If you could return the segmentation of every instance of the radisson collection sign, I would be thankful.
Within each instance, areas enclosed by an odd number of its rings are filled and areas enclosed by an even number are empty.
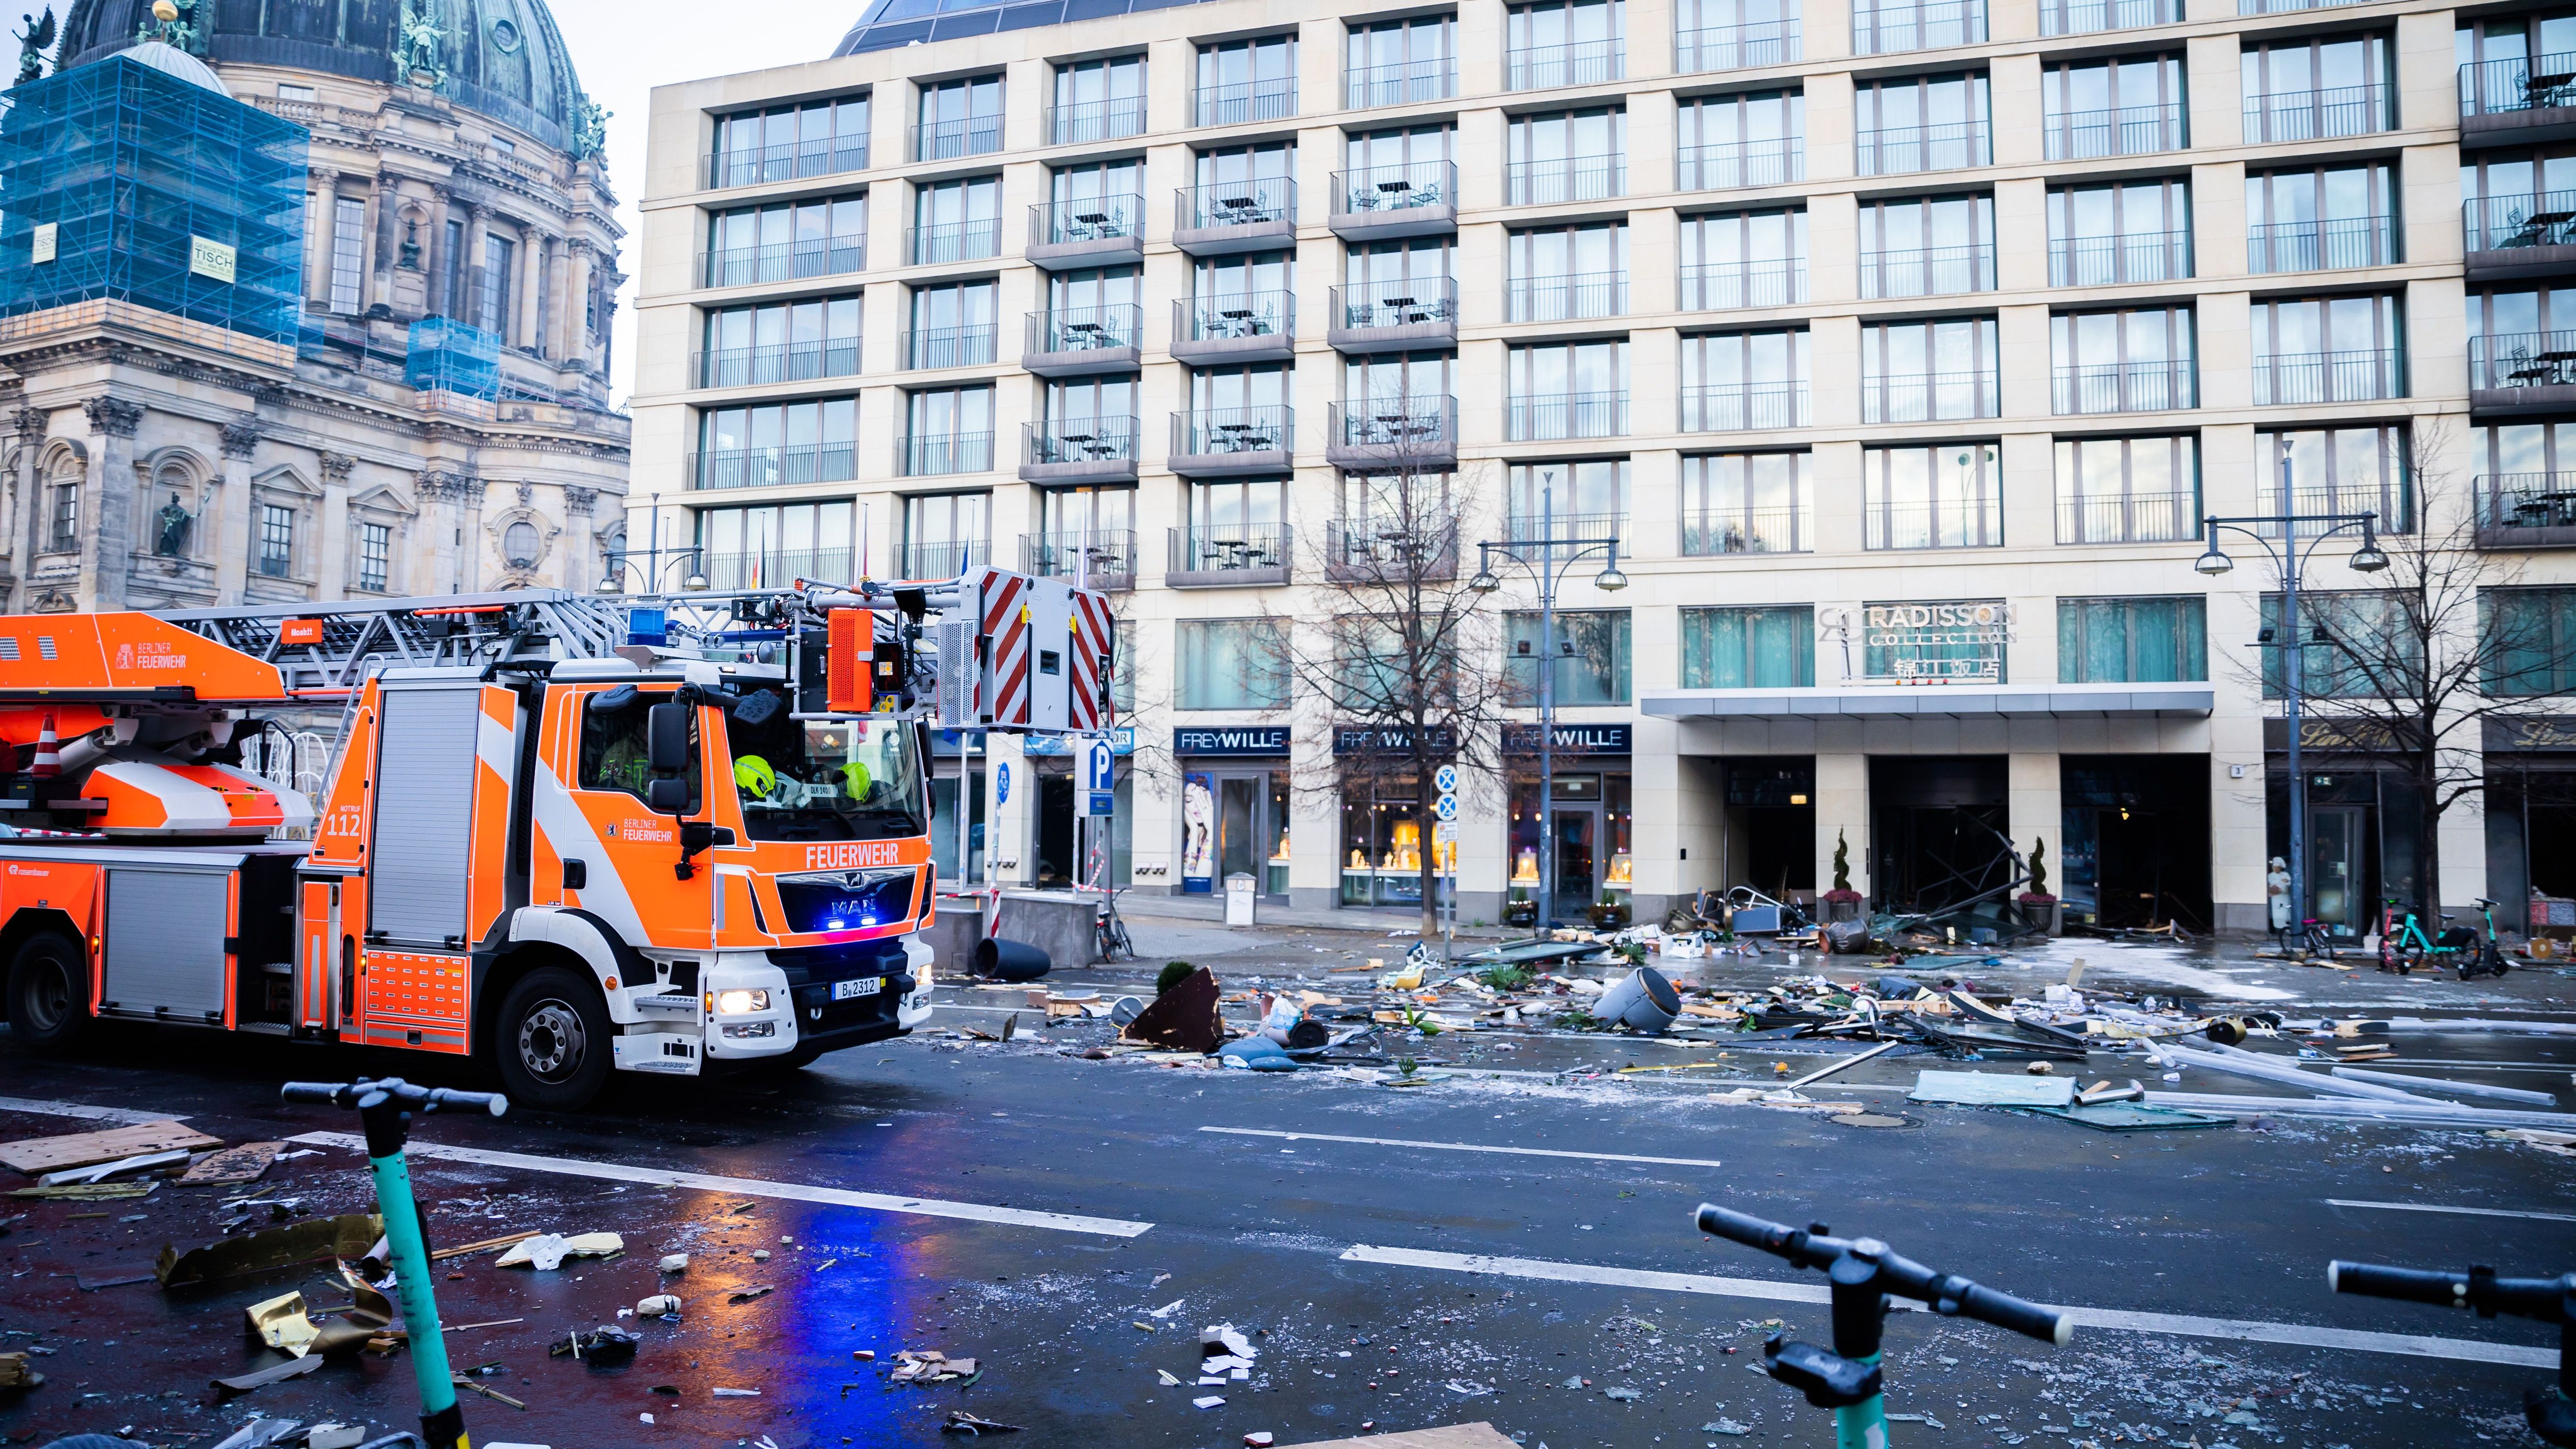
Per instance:
[[[1951,683],[2000,683],[2005,646],[2011,642],[2014,619],[2011,604],[1998,600],[1927,603],[1870,603],[1862,606],[1864,657],[1863,682],[1917,685]]]

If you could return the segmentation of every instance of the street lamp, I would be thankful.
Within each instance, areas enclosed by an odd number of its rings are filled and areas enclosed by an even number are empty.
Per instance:
[[[703,550],[697,546],[666,548],[607,550],[609,569],[595,590],[600,594],[612,596],[624,593],[624,573],[639,557],[646,562],[639,566],[649,588],[660,578],[662,565],[653,561],[666,554],[691,560],[687,573],[682,578],[680,588],[688,592],[705,592],[712,586],[699,563]]]
[[[1552,813],[1555,704],[1554,677],[1557,658],[1553,624],[1557,588],[1577,561],[1599,553],[1604,565],[1593,580],[1594,588],[1610,593],[1626,588],[1628,579],[1617,567],[1617,536],[1558,538],[1554,527],[1553,496],[1554,471],[1543,469],[1539,537],[1479,542],[1479,569],[1468,585],[1479,594],[1492,594],[1502,586],[1491,565],[1497,557],[1526,571],[1538,586],[1542,630],[1534,661],[1538,670],[1541,773],[1538,810],[1541,882],[1539,919],[1542,931],[1553,922],[1557,879]]]
[[[2218,531],[2227,528],[2255,540],[2273,563],[2282,583],[2280,616],[2274,638],[2282,649],[2280,673],[2286,731],[2285,764],[2289,777],[2287,856],[2293,929],[2303,920],[2306,907],[2306,782],[2302,759],[2303,675],[2298,593],[2305,564],[2328,536],[2358,528],[2362,543],[2347,561],[2356,572],[2371,573],[2385,570],[2390,562],[2375,540],[2376,513],[2304,514],[2294,511],[2291,456],[2284,447],[2281,466],[2283,515],[2204,518],[2205,552],[2194,561],[2195,571],[2212,578],[2233,571],[2234,561],[2217,547]],[[2258,530],[2268,526],[2280,529],[2281,548]],[[2302,529],[2316,530],[2303,547],[2299,541]]]

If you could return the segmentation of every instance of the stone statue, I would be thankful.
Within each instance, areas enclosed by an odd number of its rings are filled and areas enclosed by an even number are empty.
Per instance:
[[[138,25],[134,43],[140,44],[157,39],[189,54],[203,55],[199,28],[191,24],[196,0],[155,0],[147,12],[148,18]]]
[[[2035,837],[2033,850],[2029,858],[2030,884],[2026,894],[2038,896],[2049,895],[2044,837]]]
[[[1832,857],[1833,881],[1832,890],[1839,892],[1847,892],[1851,890],[1848,871],[1848,847],[1844,832],[1838,828],[1837,835],[1837,845]]]
[[[572,112],[571,155],[576,162],[598,157],[604,152],[606,122],[613,115],[582,94],[577,100]]]
[[[182,504],[178,492],[170,493],[169,502],[154,515],[158,528],[154,549],[155,556],[173,558],[186,557],[194,518]]]
[[[407,218],[404,223],[404,235],[399,247],[398,268],[420,271],[422,250],[418,237],[418,222]]]
[[[57,32],[57,24],[52,8],[48,6],[40,18],[31,20],[24,32],[15,33],[21,44],[21,53],[15,85],[23,85],[42,77],[44,65],[44,52],[53,46]]]
[[[400,18],[401,60],[413,83],[434,89],[446,79],[443,59],[445,36],[437,11],[436,0],[405,0]]]

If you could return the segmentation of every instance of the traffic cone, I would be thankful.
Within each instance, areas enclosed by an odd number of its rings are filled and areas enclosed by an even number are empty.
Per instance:
[[[35,745],[33,759],[29,773],[37,777],[52,777],[60,775],[60,762],[54,717],[50,713],[45,716]]]

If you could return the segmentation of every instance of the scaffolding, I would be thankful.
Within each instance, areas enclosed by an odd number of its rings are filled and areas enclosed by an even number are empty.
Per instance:
[[[0,317],[112,298],[291,347],[297,342],[301,302],[309,134],[304,128],[120,54],[13,88],[0,103]]]
[[[444,390],[486,401],[498,400],[504,387],[499,368],[500,338],[490,333],[444,317],[428,317],[410,326],[405,367],[405,384],[417,390]]]

